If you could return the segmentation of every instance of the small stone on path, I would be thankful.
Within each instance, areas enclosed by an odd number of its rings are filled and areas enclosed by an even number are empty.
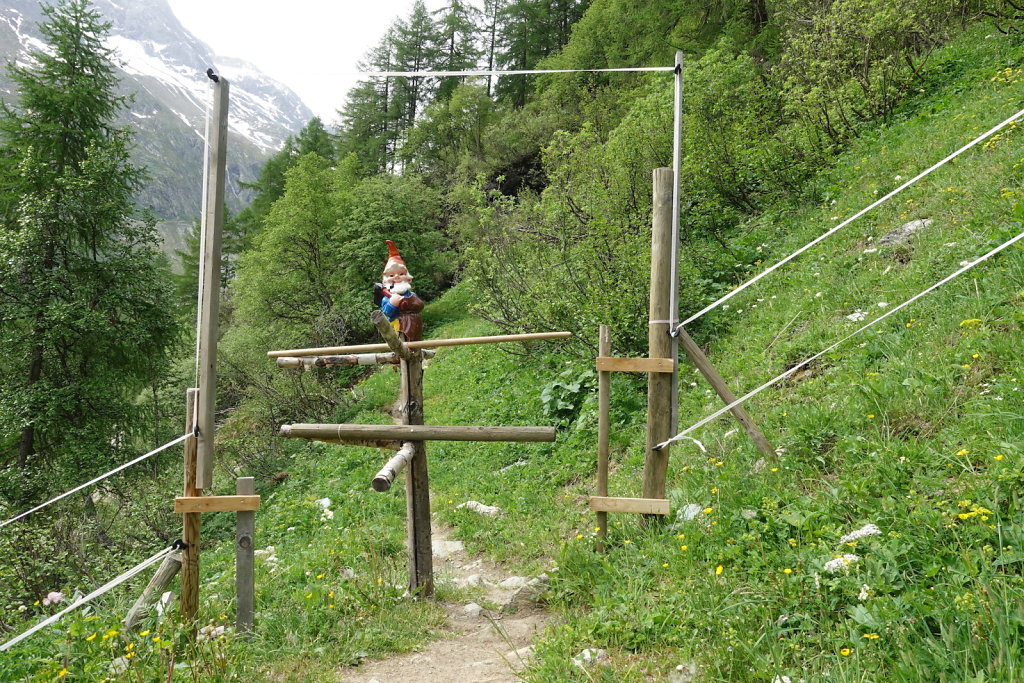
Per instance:
[[[471,500],[456,506],[456,509],[467,509],[478,513],[482,515],[494,517],[499,515],[501,513],[501,509],[496,506],[490,506],[474,500]]]
[[[432,545],[432,553],[434,557],[443,559],[448,557],[453,554],[464,550],[464,544],[460,541],[439,541],[435,540]]]

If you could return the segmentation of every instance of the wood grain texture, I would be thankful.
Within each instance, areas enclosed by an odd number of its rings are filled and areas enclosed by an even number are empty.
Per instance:
[[[280,436],[288,438],[302,438],[333,442],[400,441],[423,441],[554,442],[556,438],[556,430],[552,427],[443,426],[406,424],[400,425],[307,424],[294,424],[281,426]]]
[[[670,358],[635,358],[599,356],[596,360],[597,371],[651,373],[672,373],[676,369],[674,360]]]
[[[669,501],[664,499],[630,498],[591,496],[589,500],[590,509],[601,512],[631,513],[642,514],[667,515],[670,508]]]
[[[174,504],[174,513],[180,513],[233,512],[252,511],[259,509],[261,500],[259,495],[226,495],[218,496],[176,497]]]
[[[182,619],[191,637],[195,637],[195,621],[198,613],[199,589],[201,513],[188,513],[183,515],[183,533],[182,537],[185,547],[182,552],[180,610]],[[184,443],[184,478],[183,495],[189,497],[202,496],[202,491],[196,484],[197,454],[197,439],[192,434],[195,423],[195,413],[198,400],[198,389],[192,388],[187,391],[186,400],[186,434],[190,435]]]
[[[557,332],[533,333],[460,338],[423,340],[405,343],[406,347],[412,349],[423,349],[466,345],[564,339],[573,336],[571,332]],[[287,356],[308,356],[388,351],[390,346],[384,343],[333,347],[326,347],[269,351],[267,355],[272,358]]]
[[[254,553],[255,539],[255,511],[239,511],[236,516],[236,633],[247,634],[252,628],[254,620],[255,581]],[[236,478],[236,493],[242,496],[253,497],[255,493],[254,479],[250,477]]]
[[[609,325],[600,325],[599,334],[598,383],[598,461],[596,486],[598,496],[608,496],[608,481],[610,450],[610,378],[609,371],[602,369],[600,362],[602,358],[611,355],[611,332]],[[597,552],[605,552],[606,548],[607,526],[607,512],[598,510],[597,515],[598,540],[597,545]]]

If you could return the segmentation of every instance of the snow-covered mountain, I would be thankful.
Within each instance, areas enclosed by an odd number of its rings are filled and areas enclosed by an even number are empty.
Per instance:
[[[148,168],[151,179],[140,197],[140,204],[151,207],[166,224],[160,227],[171,248],[180,248],[180,234],[200,215],[203,144],[206,111],[210,100],[210,83],[205,72],[209,66],[230,81],[228,172],[228,206],[237,210],[249,198],[241,183],[254,179],[266,158],[280,148],[286,137],[299,131],[314,115],[295,93],[244,61],[218,56],[182,26],[165,0],[93,0],[94,7],[112,24],[107,45],[116,50],[122,72],[121,89],[136,98],[125,118],[136,130],[137,162]],[[6,0],[0,7],[0,58],[25,64],[28,52],[44,47],[37,28],[42,16],[38,0]],[[5,72],[0,74],[0,93],[5,101],[17,102]]]

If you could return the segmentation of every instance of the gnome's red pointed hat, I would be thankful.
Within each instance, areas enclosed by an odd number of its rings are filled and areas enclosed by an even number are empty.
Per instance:
[[[385,240],[388,247],[388,258],[383,271],[383,276],[398,274],[396,273],[408,272],[406,265],[394,243],[390,240]]]

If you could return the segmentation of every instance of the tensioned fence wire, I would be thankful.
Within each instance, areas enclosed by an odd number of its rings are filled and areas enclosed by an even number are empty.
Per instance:
[[[149,458],[183,441],[191,435],[185,434],[153,450],[115,468],[95,478],[57,496],[0,524],[0,529],[43,508],[67,497],[117,473]]]
[[[1000,123],[890,192],[856,213],[755,276],[751,278],[681,322],[675,329],[681,328],[721,305],[752,285],[862,216],[890,199],[994,134],[1003,128],[1024,116],[1024,108]]]
[[[81,606],[102,595],[135,576],[164,557],[173,550],[169,546],[88,594],[77,600],[66,608],[48,618],[0,646],[0,651],[5,651],[20,642],[42,629],[59,621],[62,617]]]
[[[853,337],[882,321],[945,284],[1024,238],[1024,231],[965,265],[921,292],[891,309],[877,318],[779,375],[706,417],[669,439],[652,447],[657,451],[682,439],[692,439],[689,434],[710,422],[796,372],[810,363],[833,350]]]
[[[369,71],[345,72],[334,75],[341,75],[375,77],[403,77],[408,78],[431,77],[494,77],[520,75],[533,75],[575,73],[588,73],[671,72],[675,71],[675,66],[658,66],[654,67],[631,67],[609,68],[579,69],[544,69],[522,70],[463,70],[441,71]]]

